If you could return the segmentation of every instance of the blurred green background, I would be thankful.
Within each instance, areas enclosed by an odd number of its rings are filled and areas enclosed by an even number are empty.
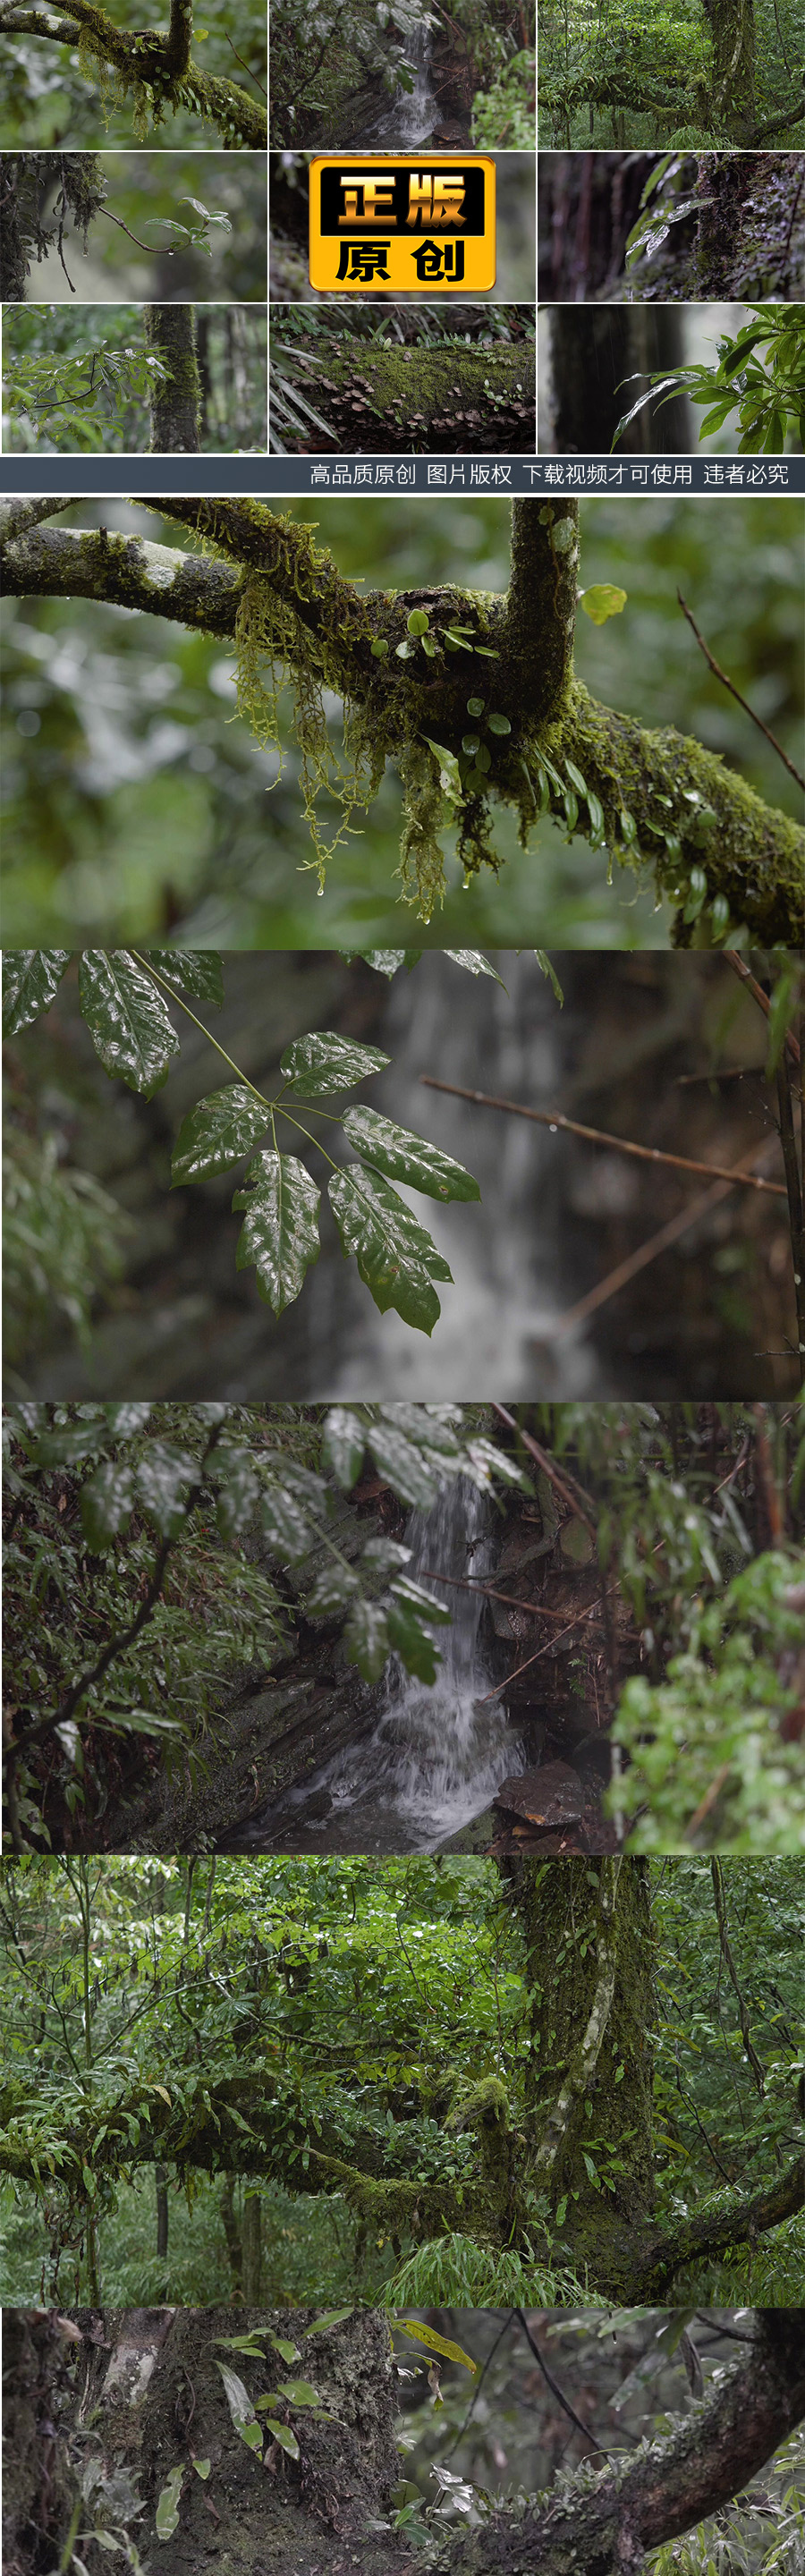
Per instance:
[[[397,899],[400,782],[390,772],[361,834],[337,851],[324,896],[318,900],[292,747],[279,785],[274,751],[260,751],[235,715],[231,652],[169,623],[86,601],[8,599],[5,605],[3,944],[110,944],[167,934],[196,945],[314,948],[387,944],[644,948],[669,944],[668,915],[655,909],[653,890],[625,871],[607,888],[606,857],[544,822],[522,854],[508,813],[497,813],[496,842],[505,865],[464,892],[452,861],[447,905],[424,932]],[[803,692],[802,574],[805,503],[794,498],[719,495],[582,500],[582,584],[613,582],[628,591],[627,609],[600,629],[578,616],[576,667],[594,695],[653,726],[673,724],[721,754],[773,804],[799,816],[800,794],[779,759],[703,661],[676,599],[680,587],[712,651],[795,761],[800,759]],[[484,590],[506,587],[510,507],[504,499],[425,497],[284,503],[294,517],[315,522],[342,573],[371,587],[455,582]],[[62,524],[132,529],[171,545],[192,542],[169,521],[118,502],[75,504]],[[340,744],[340,705],[332,700],[332,742]]]

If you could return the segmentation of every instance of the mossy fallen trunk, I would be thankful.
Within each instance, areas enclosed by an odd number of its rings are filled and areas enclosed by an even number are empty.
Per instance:
[[[322,417],[332,424],[339,444],[350,452],[435,449],[466,452],[518,452],[535,446],[535,363],[533,342],[513,347],[391,348],[375,349],[346,338],[337,352],[322,344],[320,372],[283,355],[283,366]],[[299,443],[306,450],[332,450],[332,444],[310,426]]]

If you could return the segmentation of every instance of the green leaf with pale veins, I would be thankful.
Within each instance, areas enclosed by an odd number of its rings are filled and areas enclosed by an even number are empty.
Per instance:
[[[349,1089],[388,1066],[390,1058],[373,1047],[362,1045],[335,1035],[320,1033],[310,1033],[289,1045],[280,1059],[281,1071],[300,1097],[313,1098]]]
[[[334,1406],[327,1412],[323,1435],[323,1462],[330,1467],[343,1490],[351,1490],[359,1474],[364,1454],[365,1438],[363,1426],[353,1407]]]
[[[268,1109],[245,1084],[231,1084],[201,1099],[182,1122],[172,1157],[172,1187],[213,1177],[227,1169],[254,1145],[268,1124]]]
[[[270,1151],[263,1151],[249,1167],[244,1188],[233,1196],[233,1209],[247,1211],[237,1246],[236,1263],[238,1270],[255,1264],[259,1293],[278,1315],[300,1294],[307,1268],[317,1261],[320,1249],[318,1229],[319,1189],[299,1158]]]
[[[352,1172],[339,1172],[329,1181],[329,1196],[345,1251],[356,1255],[359,1272],[381,1313],[395,1307],[405,1322],[430,1335],[441,1311],[432,1280],[451,1280],[450,1269],[426,1232],[390,1185],[375,1172],[363,1171],[359,1178]]]
[[[368,1106],[358,1104],[347,1111],[343,1120],[344,1133],[363,1161],[390,1178],[402,1181],[426,1195],[443,1201],[480,1199],[479,1183],[464,1168],[423,1139],[405,1130]]]
[[[4,1038],[10,1038],[32,1022],[51,1002],[70,960],[71,951],[33,951],[4,951],[3,970],[2,1032]]]
[[[215,951],[201,952],[172,950],[149,950],[143,952],[154,968],[177,990],[188,992],[214,1009],[222,1006],[224,997],[222,956]]]
[[[180,1043],[169,1016],[166,1002],[148,974],[128,951],[83,951],[80,958],[79,991],[82,1012],[100,1060],[109,1076],[121,1078],[137,1092],[149,1097],[165,1082],[172,1057],[180,1052]]]

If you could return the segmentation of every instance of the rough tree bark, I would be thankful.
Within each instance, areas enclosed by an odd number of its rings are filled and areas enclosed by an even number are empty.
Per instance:
[[[654,731],[592,699],[572,669],[579,556],[578,504],[566,497],[513,503],[510,585],[502,595],[454,587],[363,594],[342,577],[303,524],[286,519],[258,501],[167,497],[147,505],[208,538],[216,557],[190,555],[137,537],[43,527],[68,501],[40,505],[36,522],[25,502],[0,504],[3,588],[18,595],[83,596],[117,603],[235,640],[241,667],[241,708],[268,739],[275,719],[261,676],[272,655],[299,679],[297,729],[314,776],[323,736],[310,711],[331,688],[341,694],[358,769],[348,811],[374,795],[388,756],[398,761],[408,793],[402,857],[426,915],[440,897],[442,858],[437,836],[446,812],[440,781],[442,748],[457,761],[466,729],[467,689],[490,668],[470,658],[475,647],[494,658],[494,701],[510,729],[492,740],[487,774],[467,790],[460,809],[461,855],[469,872],[494,856],[489,839],[495,801],[515,806],[525,838],[542,808],[566,826],[572,770],[585,781],[575,825],[620,864],[652,868],[657,888],[678,906],[672,935],[678,945],[703,944],[744,922],[758,943],[801,946],[805,924],[805,832],[762,800],[714,755],[670,728]],[[411,650],[407,616],[425,602],[435,651],[428,660]],[[707,890],[696,925],[683,922],[693,869]],[[469,626],[468,649],[449,652],[441,643],[455,621]]]
[[[62,228],[69,213],[75,233],[81,234],[86,252],[89,224],[104,202],[106,184],[96,153],[45,152],[1,155],[0,160],[0,303],[24,300],[33,256],[40,262],[47,251],[58,245],[63,267]],[[55,191],[51,213],[46,212],[51,191]]]
[[[144,317],[146,346],[150,355],[161,361],[166,373],[152,381],[150,396],[151,427],[150,453],[197,453],[199,449],[200,389],[196,344],[195,310],[191,304],[145,304]]]
[[[108,2547],[84,2536],[93,2521],[127,2527],[150,2563],[157,2501],[172,2470],[178,2470],[177,2528],[157,2543],[162,2576],[194,2576],[210,2556],[235,2576],[319,2576],[325,2567],[335,2576],[408,2576],[411,2550],[388,2529],[391,2498],[398,2475],[388,2323],[377,2311],[360,2311],[307,2340],[313,2312],[270,2313],[240,2308],[206,2311],[79,2312],[66,2322],[38,2312],[6,2314],[7,2424],[12,2440],[12,2474],[3,2493],[7,2576],[37,2576],[43,2537],[54,2559],[63,2551],[74,2508],[88,2576],[104,2576]],[[495,2509],[474,2530],[451,2530],[428,2560],[434,2576],[639,2576],[645,2552],[688,2531],[739,2493],[805,2417],[805,2314],[795,2309],[745,2311],[740,2356],[669,2431],[592,2476],[588,2464],[548,2492]],[[245,2382],[250,2402],[274,2385],[283,2370],[266,2335],[266,2363],[215,2346],[214,2338],[261,2328],[292,2342],[332,2421],[285,2406],[300,2456],[273,2458],[271,2475],[234,2433],[216,2360],[223,2356]],[[79,2473],[86,2489],[96,2469],[89,2510],[79,2502]],[[194,2471],[195,2458],[210,2464],[203,2480]]]
[[[683,318],[673,306],[658,308],[629,305],[614,310],[593,306],[559,305],[551,313],[551,368],[553,388],[554,452],[610,454],[619,422],[655,373],[671,372],[685,362]],[[694,443],[690,409],[684,393],[669,401],[649,400],[618,444],[618,453],[689,454]]]

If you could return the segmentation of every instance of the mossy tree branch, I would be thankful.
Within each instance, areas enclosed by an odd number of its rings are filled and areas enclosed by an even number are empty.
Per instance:
[[[56,20],[50,13],[17,5],[19,0],[0,0],[0,37],[20,33],[51,43],[78,44],[80,70],[88,80],[97,82],[107,99],[120,106],[131,96],[136,134],[139,140],[180,106],[219,127],[225,146],[267,147],[267,113],[237,83],[202,71],[192,59],[193,0],[170,0],[168,28],[134,33],[120,27],[95,0],[69,0],[69,18]]]
[[[499,2509],[472,2531],[450,2539],[432,2563],[432,2576],[622,2576],[643,2566],[645,2552],[692,2529],[739,2493],[805,2417],[805,2329],[802,2310],[780,2311],[750,2310],[743,2323],[749,2345],[684,2420],[613,2468],[609,2463],[592,2478],[587,2465],[568,2479],[562,2491],[539,2496],[523,2511],[522,2506]]]
[[[399,763],[408,794],[402,854],[426,917],[440,896],[443,864],[438,832],[451,817],[459,820],[461,858],[468,872],[496,859],[490,837],[495,802],[515,807],[523,844],[542,810],[621,864],[652,869],[658,890],[676,906],[676,944],[716,945],[744,924],[758,944],[801,946],[805,927],[805,834],[692,737],[651,729],[595,701],[572,673],[578,559],[578,505],[564,497],[514,502],[510,587],[497,595],[454,586],[361,594],[314,542],[310,529],[254,500],[154,497],[147,504],[201,536],[206,553],[192,556],[129,537],[13,526],[4,550],[1,581],[8,593],[95,597],[234,638],[238,658],[241,706],[264,740],[276,732],[276,689],[262,674],[285,667],[298,686],[297,728],[306,768],[306,811],[316,838],[314,801],[329,759],[321,692],[332,689],[345,699],[345,735],[355,769],[342,794],[347,814],[374,794],[387,757]],[[479,774],[463,755],[469,697],[477,692],[491,723]],[[423,612],[430,651],[410,631],[413,611]],[[447,804],[440,768],[441,749],[454,763]],[[463,627],[460,649],[444,640]]]

